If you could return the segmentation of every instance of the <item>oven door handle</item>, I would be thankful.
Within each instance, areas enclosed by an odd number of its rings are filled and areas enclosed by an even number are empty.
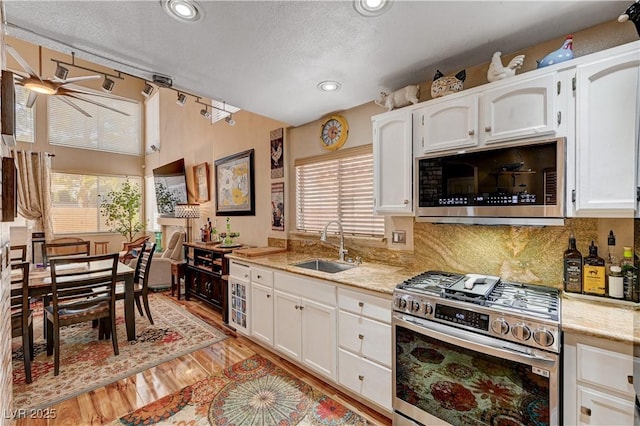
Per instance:
[[[397,313],[393,313],[393,318],[394,322],[409,324],[413,325],[412,329],[417,332],[425,334],[430,330],[440,335],[437,338],[452,344],[465,346],[472,345],[492,349],[499,352],[506,352],[516,357],[520,357],[545,363],[553,363],[558,360],[558,356],[554,354],[545,354],[525,346],[503,341],[495,338],[469,332],[430,321]]]

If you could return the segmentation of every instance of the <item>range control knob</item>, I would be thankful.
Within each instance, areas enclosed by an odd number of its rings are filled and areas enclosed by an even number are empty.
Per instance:
[[[554,345],[554,337],[552,332],[546,329],[542,328],[540,329],[536,329],[533,333],[533,340],[539,345],[544,347],[548,347]]]
[[[433,307],[430,303],[426,302],[424,305],[424,311],[425,315],[431,315],[433,312]]]
[[[506,335],[509,331],[509,325],[506,320],[502,318],[498,318],[492,322],[491,327],[492,331],[497,334],[502,335]]]
[[[410,305],[411,310],[415,312],[419,312],[421,306],[419,301],[417,300],[413,300]]]
[[[531,331],[528,326],[523,323],[517,323],[519,324],[515,324],[512,328],[512,334],[515,338],[519,340],[524,341],[528,340],[531,336]]]
[[[394,301],[394,303],[395,307],[401,310],[404,310],[406,307],[406,301],[403,297],[397,296]]]

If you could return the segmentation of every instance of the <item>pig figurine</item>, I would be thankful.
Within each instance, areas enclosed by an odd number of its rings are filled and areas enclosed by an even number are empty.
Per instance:
[[[386,94],[385,92],[381,92],[379,97],[375,101],[376,104],[382,107],[386,107],[390,111],[394,109],[406,106],[410,104],[415,104],[419,102],[420,90],[420,85],[409,85],[390,94]]]

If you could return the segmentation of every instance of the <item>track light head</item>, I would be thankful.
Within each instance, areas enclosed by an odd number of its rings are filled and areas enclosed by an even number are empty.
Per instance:
[[[55,77],[61,80],[66,80],[66,79],[68,75],[69,71],[68,69],[58,64],[56,68],[55,74]]]
[[[211,113],[207,110],[209,109],[205,107],[204,109],[201,109],[200,114],[207,119],[210,119],[211,117]]]
[[[145,83],[143,90],[141,92],[144,97],[148,97],[152,94],[154,89],[153,88],[149,83]]]
[[[235,121],[232,117],[232,114],[230,114],[226,117],[224,118],[225,122],[231,126],[233,126],[235,125]]]
[[[105,76],[105,78],[102,84],[102,90],[108,93],[111,93],[113,89],[115,84],[114,81],[109,78]]]
[[[187,99],[186,95],[182,93],[178,93],[177,97],[176,104],[182,107],[183,106],[185,105]]]

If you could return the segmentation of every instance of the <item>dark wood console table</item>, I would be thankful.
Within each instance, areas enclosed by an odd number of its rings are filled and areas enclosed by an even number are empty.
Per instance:
[[[227,316],[228,312],[227,306],[228,302],[228,286],[227,279],[229,271],[229,263],[225,255],[242,246],[230,248],[223,248],[218,245],[192,242],[194,243],[184,243],[186,259],[184,270],[185,278],[185,299],[188,300],[192,297],[199,299],[221,313],[224,324],[228,322]]]

